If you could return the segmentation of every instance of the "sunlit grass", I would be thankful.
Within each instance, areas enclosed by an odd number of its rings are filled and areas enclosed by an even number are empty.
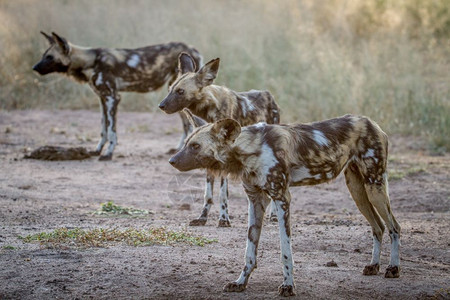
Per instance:
[[[45,247],[50,248],[59,248],[70,247],[79,248],[106,247],[117,244],[125,244],[131,246],[173,245],[178,244],[182,244],[194,246],[202,246],[218,241],[215,239],[210,239],[203,237],[194,235],[184,230],[180,231],[169,230],[163,227],[158,228],[142,229],[130,228],[122,230],[115,228],[107,228],[83,229],[77,228],[73,229],[63,228],[59,228],[52,231],[29,235],[21,239],[27,243],[36,242]]]
[[[450,149],[450,31],[450,10],[447,0],[424,1],[418,0],[363,0],[349,1],[339,0],[323,1],[307,0],[261,1],[209,1],[205,0],[179,1],[172,0],[130,1],[115,0],[113,5],[107,0],[50,1],[17,0],[13,1],[0,1],[0,44],[5,45],[0,52],[0,109],[27,109],[31,108],[60,109],[98,109],[98,99],[87,85],[83,86],[57,75],[41,77],[31,71],[32,65],[39,60],[47,45],[38,30],[56,31],[76,44],[84,46],[117,47],[134,47],[176,40],[194,45],[203,55],[205,61],[219,56],[222,62],[216,82],[238,91],[253,89],[268,89],[274,94],[282,109],[282,122],[308,122],[350,113],[367,115],[382,126],[388,134],[395,133],[427,137],[433,150],[444,151]],[[123,93],[120,110],[155,111],[159,102],[167,94],[166,87],[154,93],[144,94]]]

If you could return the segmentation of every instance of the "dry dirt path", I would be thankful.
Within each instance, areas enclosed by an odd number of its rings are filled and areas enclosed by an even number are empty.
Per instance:
[[[89,111],[0,111],[0,299],[177,299],[261,299],[277,297],[277,287],[282,281],[278,233],[278,227],[268,222],[264,226],[260,244],[258,267],[253,274],[246,291],[239,294],[222,293],[222,287],[229,281],[237,279],[242,266],[245,247],[247,216],[246,200],[242,189],[238,183],[231,184],[229,206],[232,217],[232,228],[217,228],[217,205],[213,206],[211,217],[206,227],[187,227],[188,222],[199,214],[202,204],[203,171],[180,174],[168,164],[166,151],[177,143],[181,130],[181,123],[177,115],[167,116],[160,113],[118,113],[118,143],[113,161],[101,162],[93,158],[87,160],[55,162],[23,159],[23,153],[44,145],[95,148],[100,128],[100,113]],[[402,227],[402,276],[398,279],[385,279],[382,275],[368,277],[362,276],[362,268],[369,262],[371,254],[371,235],[369,226],[357,210],[346,189],[342,176],[330,184],[292,189],[292,229],[297,297],[304,299],[408,299],[449,298],[450,284],[450,156],[429,156],[416,141],[394,136],[391,140],[390,172],[396,179],[389,182],[393,210]],[[135,247],[119,244],[104,248],[77,249],[70,247],[59,249],[46,249],[34,243],[25,243],[17,237],[62,228],[147,228],[152,226],[163,226],[176,230],[185,228],[192,233],[219,240],[203,247],[186,245]],[[103,217],[91,214],[106,201],[152,211],[147,217]],[[387,267],[389,239],[385,234],[382,258],[382,270]],[[338,267],[327,267],[326,262],[335,261]]]

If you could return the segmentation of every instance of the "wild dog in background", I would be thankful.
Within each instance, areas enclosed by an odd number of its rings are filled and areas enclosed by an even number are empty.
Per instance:
[[[35,65],[32,69],[43,75],[55,72],[65,74],[82,83],[88,83],[94,91],[100,98],[100,107],[102,114],[102,125],[101,138],[95,150],[90,153],[94,155],[100,155],[105,144],[108,140],[109,146],[104,155],[100,156],[100,160],[111,160],[117,142],[116,121],[117,107],[121,98],[118,92],[133,92],[144,93],[159,89],[167,82],[171,83],[177,77],[177,58],[181,52],[188,52],[197,63],[201,63],[201,56],[197,50],[182,43],[175,42],[133,49],[84,48],[71,43],[53,32],[51,36],[41,32],[51,45],[45,52],[40,62]],[[180,149],[189,130],[189,123],[181,113],[184,132],[178,147]]]
[[[263,122],[270,124],[278,124],[280,120],[279,108],[270,92],[254,90],[246,92],[236,92],[225,87],[212,84],[218,73],[220,58],[213,59],[196,72],[196,61],[187,52],[179,55],[179,75],[175,82],[169,87],[169,93],[159,105],[160,109],[169,114],[177,112],[187,108],[195,115],[211,123],[226,118],[233,118],[243,126]],[[204,199],[204,205],[200,217],[190,222],[191,226],[205,225],[212,204],[214,177],[211,173],[207,173],[206,188]],[[219,227],[230,227],[230,222],[228,212],[228,182],[226,176],[221,178],[220,194],[219,196],[220,202]],[[276,220],[275,206],[271,205],[271,219]]]
[[[386,135],[377,124],[365,117],[347,115],[342,117],[309,124],[276,125],[258,124],[242,128],[236,120],[226,119],[194,129],[181,151],[168,160],[174,167],[181,171],[203,168],[215,173],[241,178],[248,197],[249,208],[248,235],[244,268],[237,280],[226,285],[223,291],[238,292],[245,290],[250,274],[256,266],[257,249],[263,222],[264,212],[270,200],[274,201],[277,211],[279,226],[284,279],[283,283],[279,288],[280,295],[287,296],[294,295],[293,262],[291,247],[290,200],[289,186],[313,185],[330,181],[344,171],[347,186],[358,208],[371,225],[373,234],[373,249],[371,263],[364,268],[363,275],[376,275],[379,270],[382,238],[386,223],[391,241],[390,263],[384,277],[393,278],[400,276],[399,258],[400,228],[391,210],[388,192],[387,169],[388,140]]]

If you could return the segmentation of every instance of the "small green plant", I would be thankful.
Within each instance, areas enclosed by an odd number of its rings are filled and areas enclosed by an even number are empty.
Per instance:
[[[101,204],[101,208],[98,210],[94,212],[94,214],[101,215],[130,215],[134,216],[139,215],[143,215],[150,214],[149,210],[138,209],[130,207],[123,207],[113,203],[112,201],[107,201],[109,202],[103,203]]]
[[[2,249],[7,250],[15,250],[16,248],[16,247],[9,245],[4,245],[2,248]]]
[[[450,288],[440,288],[440,289],[436,291],[433,298],[431,299],[447,299],[450,295]]]
[[[412,176],[426,171],[424,168],[420,167],[411,167],[409,168],[404,170],[394,169],[389,171],[389,180],[398,180],[402,179],[407,176]]]
[[[389,180],[393,180],[391,181],[398,180],[399,180],[405,177],[405,173],[399,170],[393,170],[389,171],[388,181]]]
[[[116,244],[124,244],[132,246],[170,245],[179,244],[185,244],[195,246],[202,246],[218,241],[215,239],[210,239],[203,237],[194,235],[185,230],[179,231],[169,230],[163,227],[144,229],[129,228],[124,230],[114,228],[110,229],[98,228],[86,230],[78,228],[73,229],[63,228],[58,228],[51,232],[44,232],[30,235],[20,238],[27,243],[37,242],[41,245],[47,248],[56,248],[73,247],[77,248],[106,247]]]

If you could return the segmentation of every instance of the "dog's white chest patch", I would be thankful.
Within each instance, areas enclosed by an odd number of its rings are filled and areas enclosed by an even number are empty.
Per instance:
[[[268,175],[271,168],[275,166],[278,162],[271,147],[265,143],[262,144],[260,159],[261,165],[260,184],[263,185],[266,183],[267,179],[267,175]]]
[[[140,62],[140,58],[139,55],[135,54],[133,54],[129,59],[127,62],[127,64],[129,67],[136,68],[136,67],[139,63]]]

